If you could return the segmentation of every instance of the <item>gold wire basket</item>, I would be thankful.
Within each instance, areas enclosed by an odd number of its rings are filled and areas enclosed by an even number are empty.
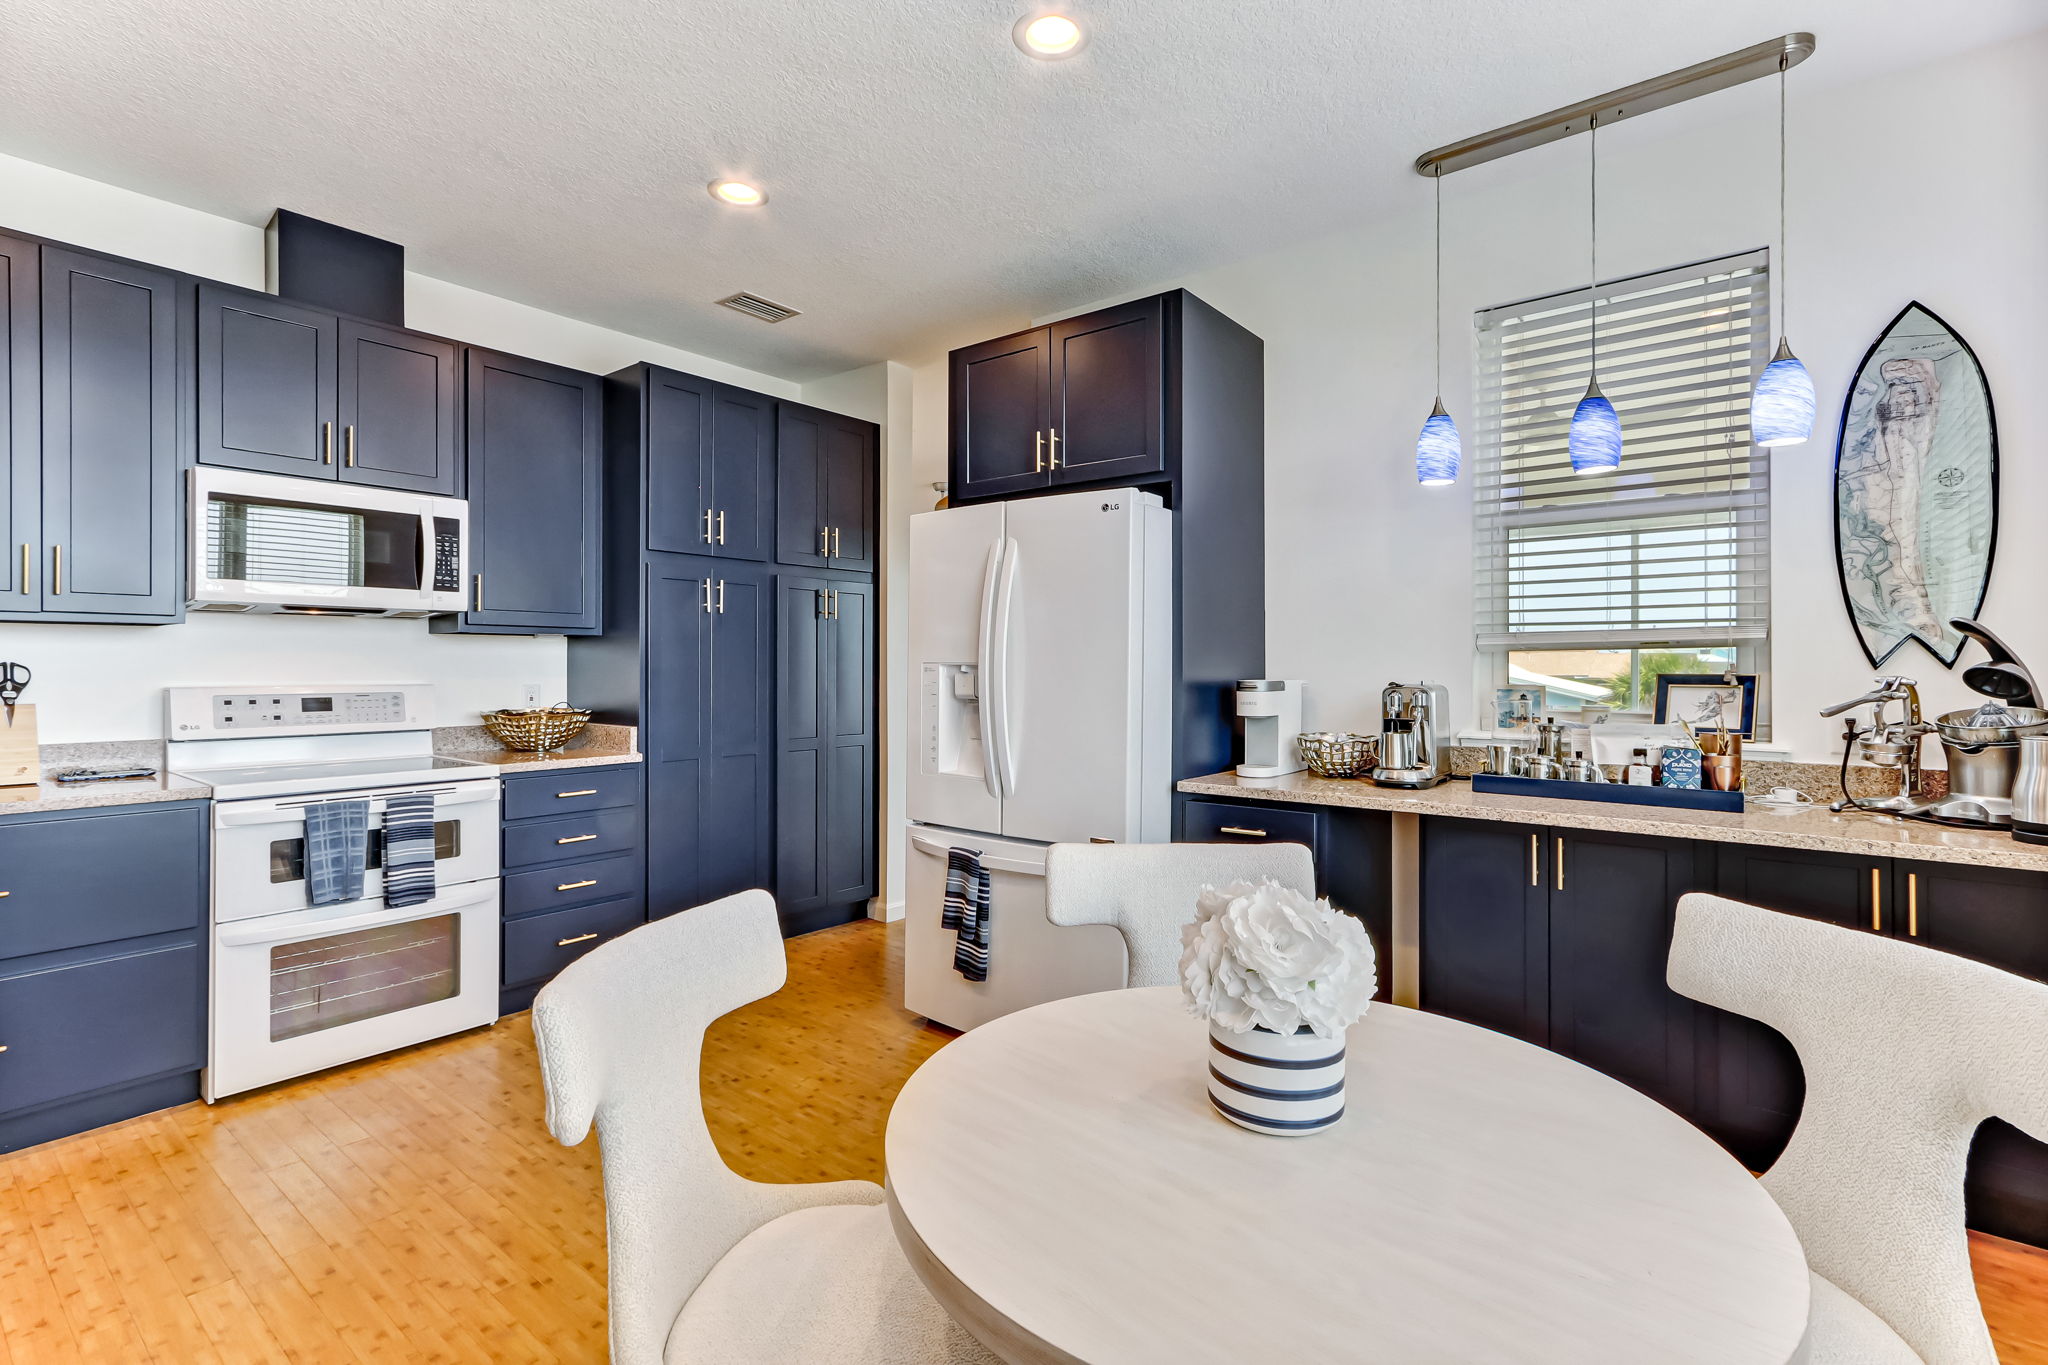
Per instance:
[[[592,715],[591,711],[559,704],[553,707],[529,709],[502,709],[483,713],[481,717],[485,729],[508,749],[524,752],[546,753],[559,749],[584,729]]]
[[[1377,764],[1378,736],[1349,732],[1307,732],[1297,737],[1299,755],[1315,775],[1330,778],[1358,778],[1368,775]]]

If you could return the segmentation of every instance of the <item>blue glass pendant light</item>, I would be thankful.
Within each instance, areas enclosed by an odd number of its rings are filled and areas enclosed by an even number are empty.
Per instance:
[[[1622,432],[1617,413],[1600,388],[1597,379],[1597,317],[1598,301],[1597,242],[1597,112],[1590,122],[1589,221],[1589,312],[1590,336],[1588,389],[1576,407],[1569,430],[1568,451],[1574,474],[1599,474],[1619,468],[1622,450]]]
[[[1441,401],[1441,182],[1443,167],[1435,167],[1435,267],[1436,345],[1435,356],[1437,397],[1432,412],[1423,425],[1416,445],[1416,472],[1418,483],[1424,486],[1446,486],[1455,484],[1460,470],[1461,444],[1458,430]]]
[[[1777,349],[1754,383],[1750,416],[1751,441],[1758,446],[1774,447],[1804,443],[1811,435],[1816,410],[1815,389],[1810,376],[1782,333]],[[1780,57],[1780,232],[1778,253],[1772,269],[1778,280],[1780,318],[1784,318],[1786,296],[1785,203],[1786,199],[1785,74],[1789,60]]]

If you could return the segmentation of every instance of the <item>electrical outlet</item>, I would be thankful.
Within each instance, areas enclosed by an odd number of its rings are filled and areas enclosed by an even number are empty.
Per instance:
[[[524,683],[521,688],[522,698],[522,705],[527,708],[537,708],[543,706],[542,695],[542,685],[538,683]]]

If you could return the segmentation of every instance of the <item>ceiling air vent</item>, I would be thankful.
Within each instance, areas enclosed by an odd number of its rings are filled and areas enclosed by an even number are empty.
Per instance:
[[[750,293],[742,292],[717,301],[722,305],[768,323],[776,323],[798,315],[800,311]]]

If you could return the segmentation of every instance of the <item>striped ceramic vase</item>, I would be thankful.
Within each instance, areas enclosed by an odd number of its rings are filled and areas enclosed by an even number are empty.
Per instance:
[[[1290,1037],[1259,1028],[1242,1034],[1228,1032],[1211,1023],[1208,1091],[1213,1106],[1227,1119],[1249,1130],[1272,1135],[1298,1136],[1322,1131],[1340,1119],[1344,1110],[1344,1037],[1324,1040],[1305,1027]]]

